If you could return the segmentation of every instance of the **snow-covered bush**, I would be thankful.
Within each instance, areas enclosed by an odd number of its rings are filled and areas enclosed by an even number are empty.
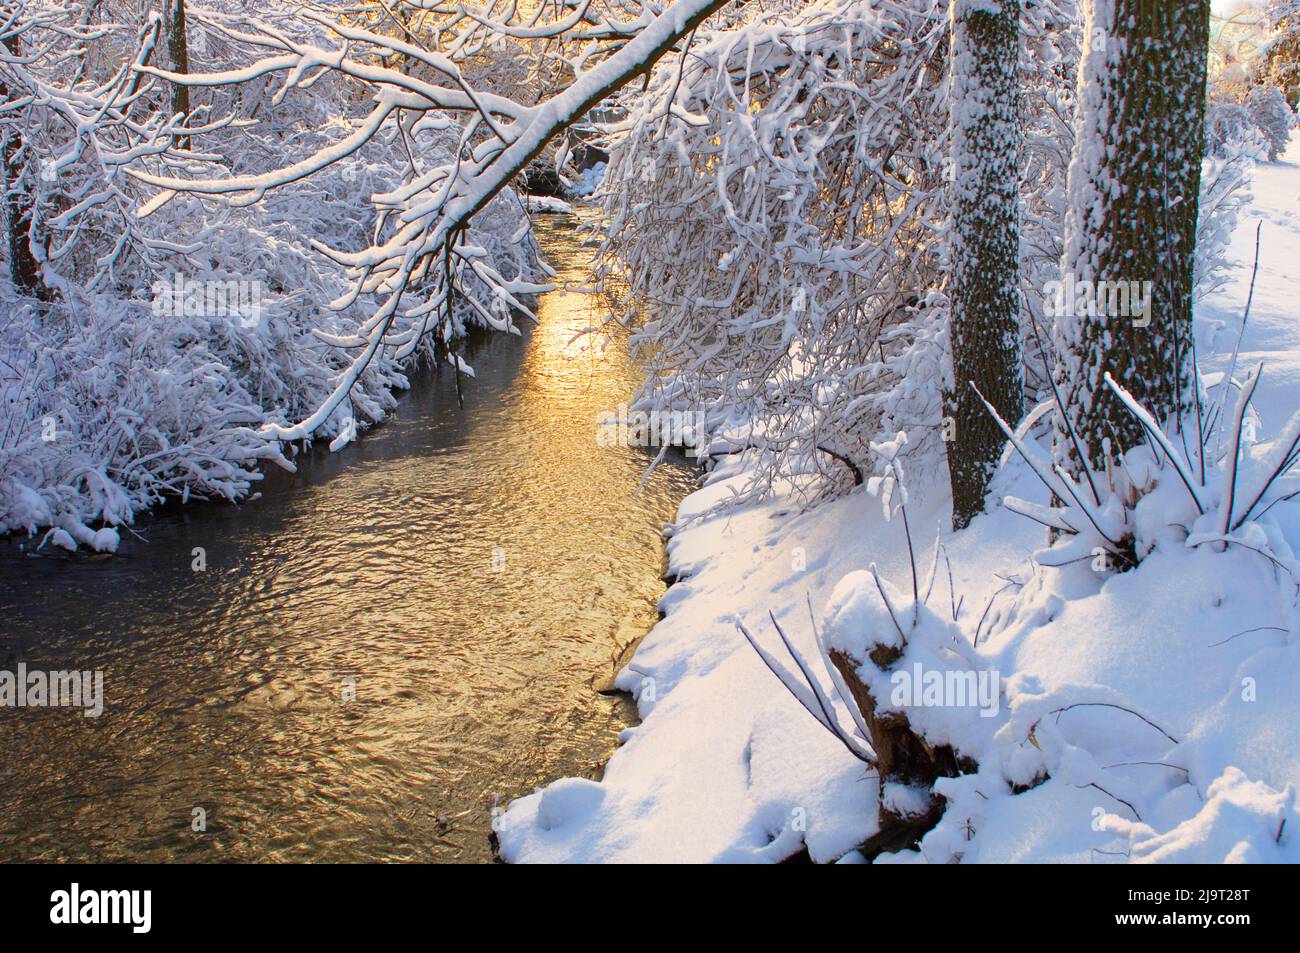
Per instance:
[[[1277,161],[1287,148],[1297,122],[1296,115],[1280,89],[1271,85],[1256,85],[1240,89],[1219,89],[1212,93],[1206,112],[1205,146],[1207,158],[1229,159],[1243,152],[1255,152],[1260,161]]]
[[[51,526],[56,544],[114,550],[119,537],[111,527],[130,523],[137,511],[170,495],[233,499],[247,493],[263,460],[290,466],[277,444],[258,432],[266,416],[247,372],[235,362],[250,359],[271,342],[237,326],[154,314],[151,308],[105,294],[90,295],[68,285],[62,305],[44,310],[40,303],[7,295],[2,304],[10,318],[0,326],[0,353],[6,356],[0,382],[6,428],[0,443],[0,529],[32,531]],[[106,523],[98,532],[86,524]]]
[[[1257,60],[1256,77],[1259,82],[1278,87],[1285,90],[1296,90],[1300,85],[1300,5],[1294,0],[1267,0],[1265,5],[1265,21],[1269,34]]]
[[[1228,152],[1244,143],[1252,143],[1262,158],[1266,153],[1267,146],[1249,111],[1245,106],[1230,100],[1213,99],[1207,104],[1206,119],[1206,155],[1213,158],[1225,158]]]
[[[631,117],[617,128],[604,188],[610,232],[601,252],[606,282],[626,281],[635,344],[651,366],[643,400],[650,406],[708,413],[717,452],[753,446],[765,460],[750,489],[761,493],[788,476],[810,499],[861,482],[870,465],[869,442],[883,430],[909,429],[937,449],[938,398],[944,364],[944,299],[931,291],[938,287],[945,103],[946,4],[930,0],[875,4],[829,0],[790,14],[758,12],[739,27],[696,36],[688,57],[657,70],[644,94],[628,102]]]
[[[32,250],[39,263],[45,300],[4,288],[6,322],[0,330],[0,392],[4,399],[0,446],[0,532],[54,527],[56,540],[112,549],[116,534],[91,525],[118,526],[167,495],[234,499],[248,492],[261,461],[287,463],[280,438],[320,435],[340,445],[390,410],[408,364],[435,345],[418,321],[403,339],[391,339],[350,381],[355,333],[377,307],[375,293],[354,294],[346,272],[330,258],[355,253],[391,237],[399,226],[393,209],[370,201],[453,161],[461,144],[455,132],[437,123],[402,128],[394,116],[378,126],[364,147],[251,203],[231,204],[192,194],[154,194],[122,167],[159,174],[179,169],[255,177],[284,163],[285,150],[320,150],[350,135],[365,107],[354,81],[331,73],[316,78],[309,93],[284,102],[265,80],[204,91],[188,123],[194,152],[177,149],[163,81],[132,72],[131,63],[151,63],[159,41],[156,17],[135,23],[75,27],[80,11],[33,3],[21,10],[16,41],[28,55],[0,54],[0,82],[31,95],[0,118],[5,133],[21,143],[23,178],[14,185],[30,197]],[[496,196],[458,237],[457,296],[437,329],[443,354],[471,327],[509,327],[509,302],[497,290],[533,288],[541,270],[523,204],[509,189]],[[195,16],[191,6],[191,67],[246,65],[254,56],[234,36]],[[291,426],[326,403],[346,379],[345,395],[311,434],[294,433]],[[306,42],[314,28],[288,18],[283,26]],[[117,4],[103,4],[101,14],[122,13]]]
[[[1271,85],[1253,87],[1248,97],[1246,107],[1256,128],[1264,135],[1268,146],[1268,161],[1276,161],[1286,151],[1297,123],[1296,115],[1280,89]]]
[[[1292,469],[1300,458],[1300,413],[1291,422],[1269,456],[1252,458],[1247,436],[1255,431],[1251,398],[1263,371],[1262,365],[1242,383],[1234,380],[1231,372],[1218,387],[1218,399],[1206,407],[1207,394],[1197,401],[1196,417],[1176,423],[1182,432],[1173,437],[1108,373],[1104,382],[1139,422],[1148,439],[1101,472],[1081,463],[1077,477],[1050,461],[1027,436],[1031,428],[1050,411],[1063,421],[1063,408],[1045,402],[1015,431],[999,420],[1010,442],[1004,460],[1018,453],[1057,502],[1050,508],[1009,496],[1002,501],[1007,508],[1042,524],[1054,534],[1054,544],[1036,557],[1040,564],[1057,567],[1090,560],[1121,571],[1137,565],[1164,543],[1195,545],[1266,545],[1266,535],[1252,528],[1252,521],[1273,504],[1293,477]],[[1062,440],[1083,458],[1068,422],[1062,422]]]
[[[1256,167],[1263,150],[1261,136],[1252,128],[1247,128],[1244,138],[1227,138],[1207,159],[1203,166],[1196,252],[1195,281],[1195,295],[1198,302],[1225,286],[1231,273],[1232,263],[1228,257],[1228,250],[1241,213],[1251,203]]]

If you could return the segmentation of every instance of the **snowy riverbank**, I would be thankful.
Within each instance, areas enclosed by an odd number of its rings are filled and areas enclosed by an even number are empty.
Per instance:
[[[910,486],[909,516],[924,574],[938,526],[951,567],[942,562],[928,607],[947,620],[956,604],[961,657],[1002,679],[995,710],[958,728],[965,752],[977,755],[981,771],[939,786],[949,805],[944,819],[915,852],[881,859],[948,861],[1300,861],[1300,824],[1294,787],[1300,782],[1300,624],[1295,607],[1300,504],[1282,503],[1259,522],[1269,552],[1167,543],[1128,573],[1097,572],[1088,561],[1058,569],[1033,564],[1032,555],[1047,545],[1042,527],[999,506],[961,533],[951,534],[944,486]],[[898,590],[911,590],[911,568],[901,526],[866,489],[802,514],[777,500],[694,521],[743,479],[745,459],[732,458],[683,504],[669,548],[670,573],[680,578],[660,603],[665,614],[616,681],[636,696],[644,723],[626,731],[601,783],[567,778],[512,804],[498,822],[502,854],[508,861],[780,861],[805,848],[815,861],[860,860],[853,849],[876,831],[878,785],[869,771],[799,706],[738,634],[737,619],[768,646],[778,645],[769,610],[806,658],[817,658],[812,622],[835,629],[853,622],[859,581],[840,579],[872,564]],[[1257,223],[1263,223],[1258,282],[1238,370],[1266,362],[1254,403],[1260,419],[1254,457],[1266,454],[1296,409],[1300,392],[1300,274],[1300,148],[1293,147],[1284,162],[1259,168],[1254,203],[1241,219],[1231,251],[1234,279],[1199,308],[1198,335],[1204,372],[1225,371],[1249,290]],[[1045,503],[1045,492],[1017,458],[996,478],[994,493]]]

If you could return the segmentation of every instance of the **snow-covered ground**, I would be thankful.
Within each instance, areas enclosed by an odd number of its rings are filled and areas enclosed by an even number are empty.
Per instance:
[[[995,709],[954,731],[981,771],[939,786],[949,803],[944,820],[915,853],[881,858],[902,861],[1300,861],[1300,829],[1295,786],[1300,780],[1300,623],[1295,608],[1300,506],[1286,503],[1271,510],[1271,558],[1245,548],[1164,546],[1128,574],[1098,573],[1089,563],[1050,570],[1030,560],[1047,545],[1042,527],[999,507],[959,534],[950,534],[944,488],[912,486],[909,514],[925,588],[936,531],[942,527],[945,553],[929,603],[935,627],[961,634],[963,658],[1002,679]],[[863,490],[805,513],[775,501],[693,521],[743,480],[744,459],[732,458],[683,504],[669,548],[670,571],[680,579],[661,601],[666,616],[648,635],[616,683],[636,695],[643,720],[611,758],[602,783],[568,778],[513,803],[498,822],[502,855],[511,862],[692,861],[779,861],[806,847],[814,861],[859,860],[853,849],[877,829],[878,784],[870,771],[799,706],[737,632],[736,619],[768,646],[778,645],[770,611],[806,658],[817,658],[813,621],[832,630],[854,617],[860,574],[831,596],[842,578],[875,563],[883,580],[910,595],[912,571],[899,519],[886,520],[880,500]],[[1258,222],[1263,222],[1258,280],[1238,370],[1266,362],[1256,401],[1261,449],[1277,437],[1300,402],[1300,149],[1297,144],[1281,163],[1259,167],[1254,202],[1234,238],[1235,278],[1198,311],[1202,369],[1225,371],[1247,297]],[[995,481],[995,492],[1043,502],[1044,490],[1014,458]]]

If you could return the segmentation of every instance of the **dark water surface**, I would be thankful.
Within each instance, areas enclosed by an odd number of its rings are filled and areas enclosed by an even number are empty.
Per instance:
[[[238,506],[192,503],[143,518],[117,557],[96,560],[43,549],[38,558],[0,544],[0,665],[104,671],[105,712],[95,720],[74,709],[0,708],[0,860],[487,860],[492,807],[560,775],[596,773],[632,713],[628,703],[593,691],[623,647],[654,623],[662,563],[661,528],[694,482],[694,470],[669,460],[636,492],[650,457],[643,451],[597,447],[594,421],[627,399],[638,380],[622,341],[571,340],[601,314],[598,299],[556,292],[542,299],[539,325],[521,339],[494,335],[470,350],[478,380],[467,381],[461,410],[450,373],[424,372],[389,421],[337,455],[320,449],[300,458],[299,474],[269,474],[260,499]],[[542,230],[548,259],[564,278],[581,281],[584,252],[562,218]],[[205,549],[206,571],[192,569],[194,547]],[[206,832],[192,831],[196,807],[206,814]]]

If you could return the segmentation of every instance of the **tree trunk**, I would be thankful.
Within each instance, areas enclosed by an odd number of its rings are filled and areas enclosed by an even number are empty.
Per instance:
[[[1076,472],[1084,462],[1100,473],[1144,438],[1140,425],[1103,381],[1107,371],[1165,424],[1179,427],[1195,400],[1193,369],[1193,281],[1203,146],[1210,0],[1090,0],[1085,28],[1086,43],[1081,70],[1076,145],[1069,176],[1070,207],[1067,215],[1063,283],[1075,289],[1057,302],[1055,336],[1061,363],[1057,370],[1067,414],[1076,431],[1084,461],[1058,439],[1058,457]],[[1146,307],[1137,305],[1135,295],[1146,295]]]
[[[189,74],[189,62],[185,5],[184,0],[165,0],[165,25],[171,69],[174,73]],[[171,109],[173,115],[180,114],[188,116],[190,109],[190,98],[189,87],[178,84],[172,84],[172,94]],[[190,145],[190,137],[182,137],[177,140],[178,148],[188,149]]]
[[[11,279],[19,293],[40,295],[42,291],[39,265],[31,251],[31,224],[32,202],[30,184],[32,155],[24,150],[21,134],[14,128],[6,132],[0,155],[4,168],[4,201],[6,237]],[[4,39],[5,46],[14,56],[21,56],[20,40],[17,35]],[[13,98],[4,83],[0,81],[0,100],[9,101]]]
[[[1013,425],[1020,420],[1023,408],[1019,322],[1019,174],[1020,143],[1019,88],[1019,0],[1002,0],[995,10],[971,0],[952,0],[952,140],[954,224],[951,251],[950,339],[955,385],[944,401],[951,424],[945,427],[955,529],[965,527],[983,508],[989,482],[1006,439],[984,406],[975,388]]]

